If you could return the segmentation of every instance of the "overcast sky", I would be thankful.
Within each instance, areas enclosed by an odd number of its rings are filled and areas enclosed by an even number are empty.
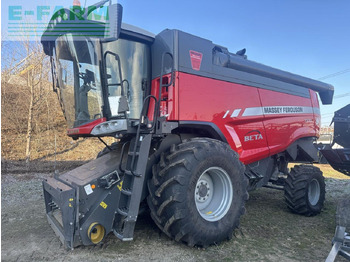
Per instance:
[[[257,0],[231,1],[182,0],[176,1],[146,0],[122,0],[118,2],[124,6],[123,22],[137,26],[156,34],[166,28],[177,29],[208,39],[215,43],[227,47],[232,53],[245,47],[249,59],[274,67],[315,79],[319,79],[329,75],[335,74],[335,76],[324,79],[324,82],[334,85],[335,89],[335,97],[333,105],[327,106],[321,106],[322,124],[329,124],[335,110],[350,103],[350,0]],[[54,1],[2,0],[2,31],[7,30],[8,10],[8,5],[22,5],[24,10],[28,10],[34,6],[46,4],[52,6],[58,5],[68,6],[72,5],[73,1],[62,0]],[[86,0],[87,6],[98,1]],[[84,7],[85,0],[80,0]]]

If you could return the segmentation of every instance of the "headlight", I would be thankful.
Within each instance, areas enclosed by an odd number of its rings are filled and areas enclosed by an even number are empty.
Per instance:
[[[126,119],[121,119],[119,120],[114,120],[102,123],[95,126],[91,132],[91,135],[97,135],[95,136],[102,135],[113,133],[120,131],[127,130],[127,123]]]

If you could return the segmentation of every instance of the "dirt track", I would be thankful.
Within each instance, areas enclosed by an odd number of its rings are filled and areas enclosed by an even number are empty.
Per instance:
[[[246,205],[247,213],[241,221],[241,227],[237,230],[234,238],[217,246],[212,246],[206,249],[190,248],[184,245],[173,241],[163,234],[157,228],[147,214],[139,218],[136,228],[134,242],[121,242],[110,233],[103,245],[92,247],[80,247],[70,251],[66,251],[46,221],[41,184],[43,178],[52,175],[47,173],[17,173],[2,173],[2,214],[2,240],[1,244],[3,261],[324,261],[331,247],[331,241],[335,228],[335,216],[336,202],[341,198],[350,197],[350,180],[332,179],[327,179],[327,196],[324,211],[316,217],[304,217],[290,213],[283,200],[283,192],[264,188],[251,193]]]

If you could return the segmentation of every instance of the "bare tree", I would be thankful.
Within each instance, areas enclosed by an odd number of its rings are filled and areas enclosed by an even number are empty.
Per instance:
[[[27,86],[29,93],[29,99],[28,118],[27,122],[26,145],[26,160],[27,164],[30,160],[31,152],[31,144],[33,127],[33,123],[34,109],[42,103],[43,91],[43,80],[44,76],[43,65],[45,62],[45,55],[41,49],[41,44],[39,47],[37,42],[35,46],[30,46],[26,42],[27,57],[29,57],[26,62],[27,66],[25,70],[27,74]]]
[[[21,130],[26,129],[25,133],[25,157],[27,164],[30,160],[31,156],[31,147],[33,135],[33,131],[35,126],[40,129],[40,125],[35,118],[41,114],[37,111],[43,110],[43,106],[49,107],[47,100],[50,91],[49,72],[49,61],[43,52],[40,42],[21,41],[19,44],[20,50],[15,51],[21,55],[17,61],[10,61],[14,65],[7,65],[2,71],[2,76],[5,76],[7,86],[2,91],[3,97],[2,102],[2,114],[7,108],[3,108],[4,104],[11,103],[12,111],[7,110],[6,113],[12,116],[5,117],[5,123],[9,124],[10,122],[14,123],[13,128],[22,134]],[[23,115],[26,115],[26,128],[23,125]],[[27,109],[27,113],[23,112],[23,104]],[[3,101],[5,99],[11,99],[11,101]],[[3,43],[1,48],[4,48]]]

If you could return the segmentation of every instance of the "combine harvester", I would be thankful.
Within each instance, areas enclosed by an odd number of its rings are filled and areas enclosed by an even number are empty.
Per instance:
[[[284,190],[288,207],[294,212],[308,216],[316,215],[321,212],[325,196],[324,177],[319,169],[311,165],[317,158],[317,151],[313,144],[318,135],[320,127],[320,114],[318,94],[324,104],[332,104],[333,87],[327,84],[270,67],[248,60],[244,50],[232,54],[226,48],[210,41],[178,30],[165,30],[156,35],[135,27],[121,23],[122,7],[118,4],[109,5],[109,24],[88,19],[92,11],[107,3],[103,1],[85,10],[62,9],[53,16],[42,38],[43,50],[51,58],[54,88],[58,95],[69,127],[68,135],[74,139],[82,137],[115,137],[120,141],[107,146],[95,160],[73,170],[43,181],[47,219],[63,243],[70,249],[79,245],[92,245],[101,243],[110,232],[123,241],[133,240],[135,223],[140,212],[148,207],[155,223],[167,236],[190,246],[207,246],[231,238],[234,230],[245,211],[245,202],[248,198],[248,191],[269,185]],[[76,16],[80,23],[70,27],[66,18]],[[287,163],[301,161],[309,164],[297,165],[288,172]],[[93,29],[79,28],[82,20]]]

